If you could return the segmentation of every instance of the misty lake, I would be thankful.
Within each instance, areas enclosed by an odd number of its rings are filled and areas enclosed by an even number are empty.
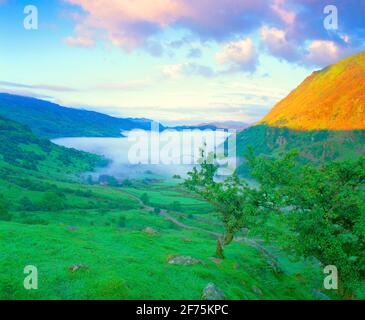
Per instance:
[[[148,173],[166,178],[170,178],[176,174],[183,177],[197,164],[200,157],[201,148],[204,146],[207,153],[214,151],[223,154],[223,143],[228,138],[229,134],[223,131],[199,130],[189,130],[179,131],[167,130],[160,133],[141,130],[133,130],[128,132],[122,132],[125,137],[117,138],[108,138],[104,137],[100,138],[81,137],[75,138],[62,138],[51,140],[56,144],[66,147],[97,154],[105,157],[110,160],[110,164],[105,168],[99,169],[98,174],[103,174],[112,175],[119,179],[134,178],[139,178]],[[227,165],[234,166],[235,154],[234,157],[225,157],[221,162]]]

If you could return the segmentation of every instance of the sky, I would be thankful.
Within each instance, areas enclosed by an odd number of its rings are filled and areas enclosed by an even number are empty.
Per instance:
[[[50,0],[46,1],[30,0],[0,0],[0,91],[46,99],[66,106],[93,110],[121,117],[145,117],[168,123],[194,123],[231,120],[252,123],[258,120],[308,76],[313,72],[352,54],[365,50],[365,0],[158,0]],[[34,5],[38,14],[38,29],[25,29],[24,21],[31,12],[23,13],[26,5]]]

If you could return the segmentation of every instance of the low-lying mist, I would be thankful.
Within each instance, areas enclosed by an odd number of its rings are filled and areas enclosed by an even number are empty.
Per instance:
[[[164,178],[170,178],[174,175],[178,175],[182,177],[186,177],[187,173],[197,164],[200,157],[202,147],[207,154],[214,151],[218,151],[224,153],[223,146],[224,141],[228,138],[228,133],[223,131],[198,130],[186,131],[172,131],[168,130],[160,133],[140,130],[134,130],[124,133],[127,137],[115,138],[62,138],[53,140],[53,142],[59,145],[96,154],[101,155],[110,160],[109,165],[98,170],[94,175],[108,175],[113,176],[118,179],[137,179],[146,176],[146,174],[157,176]],[[222,161],[228,163],[230,158],[226,158]]]

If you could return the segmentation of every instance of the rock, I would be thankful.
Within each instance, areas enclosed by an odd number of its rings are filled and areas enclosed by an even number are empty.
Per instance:
[[[322,292],[318,290],[314,289],[313,288],[312,293],[313,295],[316,300],[331,300],[331,298]]]
[[[76,231],[79,229],[77,227],[71,226],[67,226],[66,229],[70,231]]]
[[[158,234],[158,231],[153,228],[150,227],[146,227],[143,231],[145,233],[150,235],[154,235]]]
[[[222,263],[223,260],[215,257],[209,257],[209,260],[218,265]]]
[[[192,239],[188,238],[183,238],[183,241],[187,243],[191,243],[192,241]]]
[[[225,299],[225,295],[224,292],[213,283],[208,283],[208,284],[203,290],[203,292],[201,298],[203,300],[223,300]]]
[[[252,291],[256,294],[262,296],[263,293],[262,293],[261,289],[255,286],[252,286]]]
[[[201,260],[196,259],[190,256],[173,256],[168,258],[168,263],[170,264],[179,265],[183,265],[185,266],[190,265],[203,264],[203,261]]]
[[[84,265],[80,264],[77,264],[73,265],[69,267],[69,271],[73,272],[83,269],[88,269],[88,267]]]
[[[240,269],[240,264],[236,262],[236,263],[233,264],[233,269],[237,270]]]

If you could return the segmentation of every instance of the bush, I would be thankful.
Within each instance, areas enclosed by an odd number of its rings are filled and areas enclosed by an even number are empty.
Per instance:
[[[20,210],[28,211],[32,211],[36,210],[36,207],[34,203],[27,197],[22,197],[19,202],[19,206]]]
[[[43,195],[42,199],[39,204],[40,209],[46,211],[60,211],[64,209],[66,205],[65,206],[65,202],[64,197],[54,192],[47,192]]]
[[[10,221],[12,217],[11,216],[8,211],[8,203],[5,198],[1,195],[0,196],[0,220],[5,221]]]
[[[149,204],[149,197],[147,193],[143,193],[141,197],[141,201],[145,204]]]
[[[181,211],[181,203],[179,201],[175,201],[171,203],[170,206],[170,210],[175,211]]]
[[[124,228],[126,225],[126,217],[122,215],[118,218],[117,224],[119,228]]]

